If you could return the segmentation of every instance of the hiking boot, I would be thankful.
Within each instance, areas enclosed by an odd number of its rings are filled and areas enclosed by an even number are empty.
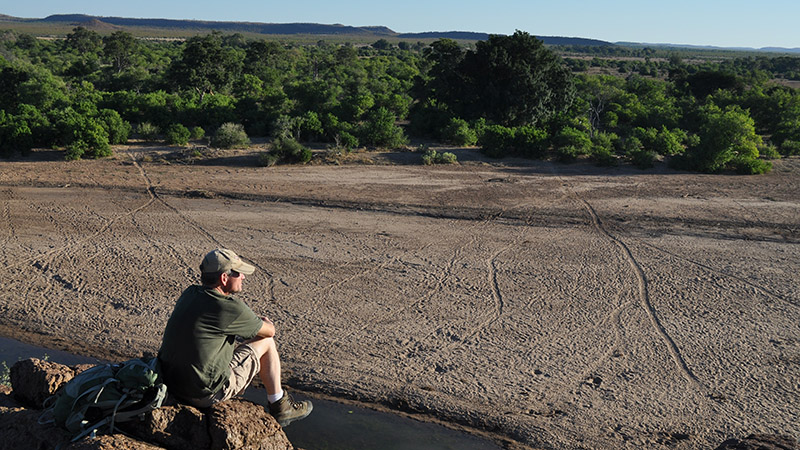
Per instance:
[[[313,406],[309,400],[298,402],[294,401],[288,393],[285,391],[283,397],[276,402],[269,404],[269,413],[277,420],[281,427],[287,427],[291,422],[305,418],[312,412]]]

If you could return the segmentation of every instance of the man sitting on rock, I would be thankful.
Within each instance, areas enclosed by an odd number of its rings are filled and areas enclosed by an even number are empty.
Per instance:
[[[241,291],[245,276],[254,273],[255,267],[244,262],[231,250],[217,249],[207,254],[200,265],[202,285],[189,286],[181,295],[167,324],[158,356],[164,379],[170,394],[182,402],[200,408],[205,408],[243,393],[257,373],[267,390],[270,414],[284,427],[293,421],[305,418],[312,410],[311,401],[295,402],[281,388],[281,365],[275,342],[275,325],[267,318],[258,316],[240,300],[230,296]],[[237,336],[247,341],[237,345]]]

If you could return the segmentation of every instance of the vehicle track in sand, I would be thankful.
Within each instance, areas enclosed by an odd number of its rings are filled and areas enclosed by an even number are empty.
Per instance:
[[[647,277],[641,265],[636,259],[627,244],[609,232],[590,203],[581,197],[573,187],[556,172],[555,167],[551,165],[551,170],[561,181],[563,187],[571,192],[577,202],[582,205],[590,219],[594,229],[617,248],[627,262],[636,279],[636,297],[638,302],[647,314],[653,329],[665,345],[675,365],[686,380],[693,388],[701,392],[708,391],[704,385],[693,372],[686,362],[674,340],[667,331],[661,322],[655,309],[650,300]]]
[[[227,247],[223,243],[204,227],[170,204],[163,198],[159,195],[146,171],[137,159],[135,152],[130,152],[129,155],[135,166],[138,170],[145,183],[145,188],[151,198],[149,204],[156,201],[163,205],[171,211],[190,227],[202,235],[218,248],[223,248]],[[263,267],[259,262],[242,257],[255,267],[262,271],[267,277],[268,283],[267,290],[270,302],[283,310],[283,314],[289,314],[289,310],[277,300],[275,293],[275,280],[272,272]],[[180,260],[185,264],[185,260],[181,256]],[[177,251],[173,252],[177,255]]]

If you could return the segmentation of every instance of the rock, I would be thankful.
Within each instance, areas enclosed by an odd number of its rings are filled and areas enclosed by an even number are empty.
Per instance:
[[[12,390],[5,388],[0,391],[0,450],[35,448],[39,450],[55,449],[60,443],[65,450],[106,449],[149,449],[166,448],[172,450],[233,449],[250,450],[290,450],[294,448],[274,418],[266,412],[264,407],[245,400],[230,400],[203,411],[189,406],[176,404],[168,400],[163,407],[147,413],[142,421],[134,420],[116,426],[133,437],[122,435],[100,436],[96,438],[85,437],[67,446],[72,436],[67,432],[53,425],[39,425],[38,420],[42,413],[42,402],[78,373],[94,366],[88,365],[76,366],[72,368],[55,363],[34,359],[18,361],[11,369]],[[29,410],[19,407],[15,400],[40,410]]]
[[[113,435],[103,435],[92,438],[87,436],[64,448],[64,450],[146,450],[163,449],[163,448],[137,440],[121,434],[115,434]]]
[[[68,433],[52,425],[40,425],[38,421],[42,411],[19,408],[10,408],[0,407],[0,445],[0,450],[16,450],[23,449],[54,450],[59,443],[69,443]]]
[[[0,384],[0,407],[12,408],[16,408],[21,406],[13,397],[12,392],[13,392],[10,386]]]
[[[289,450],[294,448],[275,419],[267,412],[264,407],[244,400],[233,399],[212,406],[207,414],[209,422],[209,432],[211,439],[211,449],[216,450]]]
[[[798,444],[796,440],[790,437],[773,435],[758,434],[754,434],[742,439],[731,438],[727,440],[720,445],[716,450],[798,450]]]
[[[71,368],[57,363],[32,358],[19,361],[10,368],[10,378],[15,399],[21,403],[38,409],[42,408],[43,401],[53,395],[57,389],[74,377],[75,373]]]
[[[163,407],[146,414],[144,421],[134,421],[124,424],[120,424],[120,428],[137,438],[161,445],[172,450],[185,450],[206,449],[210,447],[210,440],[206,416],[199,410],[193,407],[184,405],[177,405]]]

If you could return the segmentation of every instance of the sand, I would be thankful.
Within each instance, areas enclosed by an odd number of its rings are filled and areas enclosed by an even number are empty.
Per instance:
[[[422,167],[417,153],[373,153],[342,158],[340,165],[256,167],[254,150],[224,151],[209,159],[174,158],[174,149],[118,146],[114,158],[66,163],[58,152],[36,151],[31,157],[0,161],[0,236],[5,294],[0,300],[0,333],[26,341],[89,355],[120,359],[157,351],[164,326],[179,292],[199,279],[198,265],[204,253],[219,246],[235,250],[258,269],[245,279],[241,298],[257,312],[275,320],[287,383],[300,389],[408,411],[489,432],[520,448],[712,448],[729,437],[765,433],[800,436],[800,158],[778,160],[772,173],[761,176],[710,175],[674,172],[662,165],[650,171],[526,160],[486,160],[472,149],[455,149],[461,165]]]

